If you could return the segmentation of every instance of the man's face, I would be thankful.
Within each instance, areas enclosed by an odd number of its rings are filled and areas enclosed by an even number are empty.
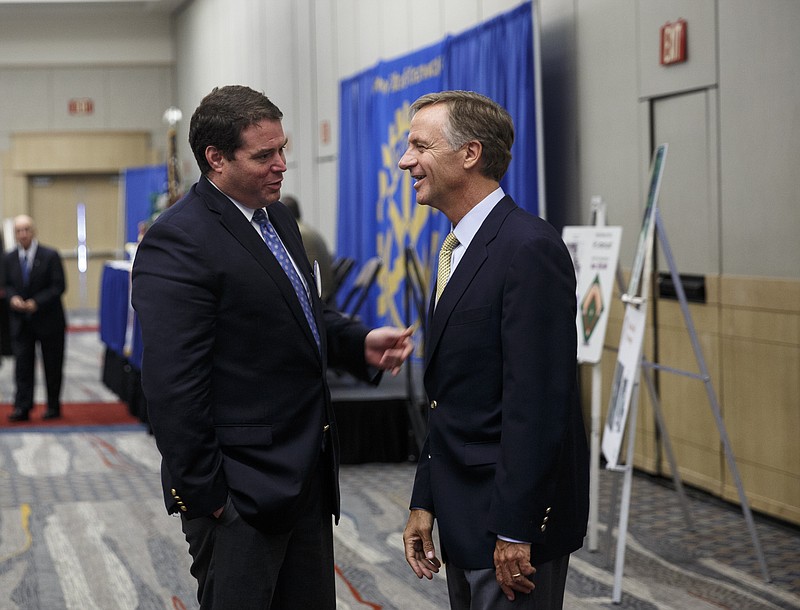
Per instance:
[[[458,196],[458,189],[463,186],[466,176],[464,170],[464,149],[452,150],[444,137],[443,127],[447,122],[448,110],[446,105],[441,103],[423,107],[412,118],[408,139],[409,145],[398,164],[400,169],[409,171],[413,179],[417,203],[434,207],[446,213],[451,204]]]
[[[27,250],[31,244],[35,234],[32,224],[26,220],[20,220],[15,223],[15,238],[21,248]]]
[[[225,193],[243,205],[252,209],[264,207],[279,200],[283,174],[286,170],[285,149],[287,142],[280,121],[264,120],[243,130],[241,137],[242,145],[236,151],[232,160],[227,159],[210,147],[206,154],[212,157],[210,161],[212,168],[209,178]]]

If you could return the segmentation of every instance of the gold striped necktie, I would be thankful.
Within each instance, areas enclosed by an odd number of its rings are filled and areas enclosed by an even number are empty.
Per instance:
[[[436,301],[438,301],[450,276],[452,252],[460,244],[453,232],[450,232],[445,239],[441,248],[439,255],[436,296]]]

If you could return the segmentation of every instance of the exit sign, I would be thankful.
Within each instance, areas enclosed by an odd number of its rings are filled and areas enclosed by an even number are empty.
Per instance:
[[[69,100],[68,105],[68,111],[70,115],[89,115],[93,114],[94,108],[93,100],[90,98],[74,98]]]
[[[676,21],[667,23],[661,27],[660,34],[660,64],[666,66],[687,61],[686,49],[687,45],[687,23],[683,18]]]

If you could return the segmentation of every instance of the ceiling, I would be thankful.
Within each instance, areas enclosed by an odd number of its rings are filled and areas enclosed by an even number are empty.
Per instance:
[[[0,0],[0,10],[10,10],[16,12],[28,10],[44,10],[49,9],[62,11],[72,9],[79,11],[90,9],[93,11],[110,12],[121,10],[130,10],[163,14],[171,14],[188,0]]]

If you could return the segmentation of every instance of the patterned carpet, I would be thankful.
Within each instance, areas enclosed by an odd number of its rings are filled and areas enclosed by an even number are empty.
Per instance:
[[[159,457],[152,439],[142,426],[132,425],[125,428],[3,429],[0,433],[0,610],[195,609],[195,585],[188,572],[188,556],[178,520],[166,515],[160,498]],[[689,489],[689,503],[697,531],[686,529],[677,495],[663,480],[636,474],[634,480],[622,602],[612,605],[613,561],[606,552],[606,532],[600,531],[601,552],[580,551],[572,556],[565,608],[576,609],[614,608],[635,609],[751,609],[800,608],[800,530],[756,516],[756,524],[773,582],[764,583],[740,509]],[[403,560],[401,535],[414,471],[413,463],[347,465],[342,468],[343,519],[335,531],[339,609],[344,610],[386,609],[411,610],[448,608],[445,579],[418,581]],[[99,348],[94,332],[70,334],[66,400],[77,402],[115,402],[99,384]],[[601,473],[601,524],[607,519],[615,474]],[[0,369],[0,401],[9,401],[11,363],[7,360]]]

